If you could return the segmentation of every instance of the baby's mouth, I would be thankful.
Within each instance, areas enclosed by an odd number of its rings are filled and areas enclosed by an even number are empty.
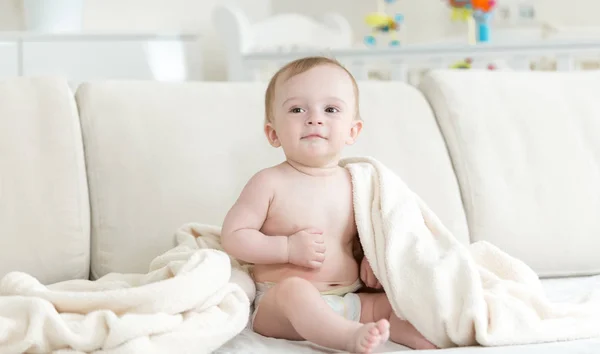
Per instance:
[[[307,140],[322,139],[326,139],[326,138],[319,134],[310,134],[300,138],[303,140]]]

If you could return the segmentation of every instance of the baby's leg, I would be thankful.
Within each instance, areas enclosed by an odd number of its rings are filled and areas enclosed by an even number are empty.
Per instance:
[[[389,324],[387,320],[363,324],[349,320],[335,313],[323,299],[317,289],[309,282],[301,278],[287,278],[267,291],[259,303],[254,322],[253,329],[258,333],[265,336],[293,340],[307,340],[321,346],[339,350],[344,350],[354,353],[367,353],[388,339],[389,329]]]
[[[390,303],[385,293],[360,293],[361,305],[361,322],[366,323],[376,321],[382,319],[388,319],[390,323],[390,340],[396,343],[414,349],[437,349],[437,347],[430,342],[407,321],[400,319],[394,314]]]

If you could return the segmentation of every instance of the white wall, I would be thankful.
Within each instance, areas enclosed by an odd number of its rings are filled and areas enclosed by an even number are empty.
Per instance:
[[[21,6],[21,2],[17,0],[0,0],[0,31],[20,29],[22,25]]]

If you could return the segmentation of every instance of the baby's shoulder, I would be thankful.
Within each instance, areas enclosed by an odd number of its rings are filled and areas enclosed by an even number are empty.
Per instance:
[[[268,167],[258,171],[252,176],[248,182],[248,186],[249,185],[265,188],[273,187],[277,185],[281,179],[281,172],[277,165],[276,166]]]

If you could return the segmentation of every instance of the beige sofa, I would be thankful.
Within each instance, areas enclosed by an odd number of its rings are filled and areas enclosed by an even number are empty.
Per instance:
[[[282,152],[269,147],[262,133],[264,83],[189,83],[113,82],[83,83],[74,94],[63,78],[20,78],[0,82],[0,276],[15,270],[28,272],[46,284],[71,279],[97,278],[111,272],[147,272],[150,260],[173,246],[173,230],[190,221],[219,225],[247,179],[259,169],[282,160]],[[347,155],[372,155],[392,168],[417,192],[461,242],[487,240],[530,265],[542,277],[551,299],[566,300],[600,284],[600,214],[600,77],[600,73],[539,73],[441,71],[430,74],[418,89],[401,83],[361,82],[361,113],[366,125],[358,143],[347,151]],[[246,329],[218,351],[225,353],[253,353],[310,352],[323,350],[310,345],[263,338]],[[600,338],[569,342],[475,350],[482,353],[600,353]],[[405,350],[391,342],[383,349],[389,352]]]

